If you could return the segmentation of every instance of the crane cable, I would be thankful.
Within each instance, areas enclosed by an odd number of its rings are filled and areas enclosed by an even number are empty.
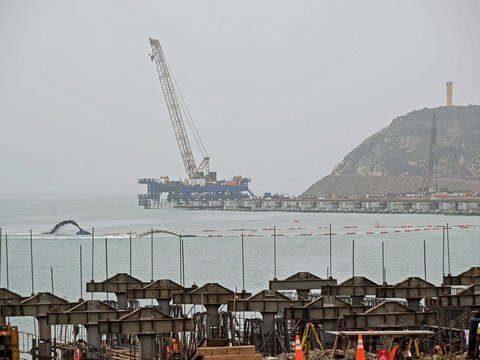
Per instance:
[[[194,137],[196,143],[203,157],[207,157],[207,153],[195,124],[186,105],[185,101],[179,87],[175,77],[173,73],[166,57],[164,57],[165,62],[169,71],[170,75],[173,80],[176,89],[179,96],[181,109],[185,116],[188,124]]]

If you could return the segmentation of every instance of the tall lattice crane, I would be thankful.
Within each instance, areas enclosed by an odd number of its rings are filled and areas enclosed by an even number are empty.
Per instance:
[[[190,179],[198,179],[205,178],[209,171],[209,159],[193,122],[184,103],[180,93],[176,84],[172,79],[173,75],[169,69],[167,62],[160,44],[158,40],[149,38],[152,50],[151,60],[155,62],[159,78],[170,116],[185,169]],[[197,168],[183,120],[183,115],[187,120],[204,158]]]

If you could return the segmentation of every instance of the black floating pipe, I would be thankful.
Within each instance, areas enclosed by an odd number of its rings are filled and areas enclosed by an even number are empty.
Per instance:
[[[54,234],[62,227],[69,224],[76,226],[79,230],[77,233],[77,235],[90,235],[91,233],[87,232],[89,231],[84,230],[73,220],[66,220],[62,221],[57,224],[48,232],[45,234]]]

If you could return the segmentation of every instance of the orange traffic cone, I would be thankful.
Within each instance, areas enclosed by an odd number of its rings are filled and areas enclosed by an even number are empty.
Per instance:
[[[300,342],[300,338],[299,335],[296,335],[295,344],[295,360],[304,360],[301,346]]]
[[[358,336],[358,340],[356,352],[356,360],[365,360],[365,357],[363,343],[362,334],[359,334]]]

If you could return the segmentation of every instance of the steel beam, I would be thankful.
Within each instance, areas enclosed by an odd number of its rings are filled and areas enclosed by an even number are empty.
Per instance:
[[[298,294],[299,298],[306,299],[310,290],[315,289],[320,289],[324,286],[333,286],[337,284],[337,279],[323,279],[315,275],[308,272],[299,272],[283,280],[279,280],[275,279],[269,281],[269,289],[274,291],[285,290],[296,290]]]
[[[358,313],[363,313],[369,309],[369,307],[363,306],[349,306],[345,306],[323,307],[304,307],[296,308],[298,307],[285,308],[285,312],[287,319],[300,320],[317,320],[321,321],[330,320],[337,320],[343,317],[343,316]]]
[[[50,293],[39,293],[16,304],[1,305],[1,315],[5,317],[10,316],[31,316],[36,317],[39,325],[39,335],[40,341],[39,348],[40,356],[46,358],[50,358],[51,354],[51,331],[50,326],[47,321],[47,315],[48,311],[54,310],[58,311],[67,310],[76,305],[76,303],[71,303]]]
[[[446,286],[456,286],[458,285],[469,286],[473,284],[480,284],[480,267],[473,267],[468,270],[456,276],[452,276],[451,274],[445,275],[443,278],[443,284]]]
[[[439,302],[440,307],[471,307],[480,308],[480,284],[473,284],[466,289],[462,291],[455,295],[441,296],[440,295]]]
[[[99,326],[99,333],[104,334],[153,334],[173,332],[188,331],[193,330],[193,323],[192,319],[186,318],[171,318],[155,308],[140,308],[119,319],[102,320],[98,322]]]
[[[395,313],[391,313],[369,314],[369,313],[345,315],[344,318],[344,327],[348,329],[386,328],[404,328],[425,325],[433,325],[437,323],[436,313],[432,312],[419,312],[403,313],[405,312]]]
[[[149,284],[147,287],[139,288],[127,289],[127,293],[126,295],[128,299],[156,299],[158,303],[160,310],[166,314],[170,314],[170,302],[175,294],[180,294],[186,291],[181,285],[176,283],[171,280],[165,279],[161,279]]]
[[[14,304],[18,304],[23,301],[27,299],[26,297],[23,297],[18,294],[13,292],[8,289],[4,288],[0,288],[0,306]],[[0,311],[0,326],[3,326],[7,324],[6,321],[5,316],[3,316]]]
[[[117,273],[117,274],[101,282],[94,282],[93,280],[87,283],[87,292],[92,292],[115,293],[117,300],[119,310],[125,310],[128,308],[127,295],[127,291],[130,289],[141,288],[147,286],[151,282],[144,282],[125,273]]]

